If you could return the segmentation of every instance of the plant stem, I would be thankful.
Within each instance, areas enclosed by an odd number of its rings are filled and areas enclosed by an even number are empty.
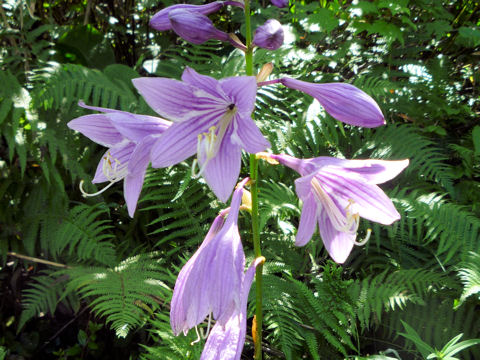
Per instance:
[[[250,175],[251,183],[250,188],[251,192],[252,208],[251,214],[252,220],[252,234],[255,257],[257,258],[261,256],[261,249],[259,229],[258,200],[258,161],[255,154],[250,154]],[[256,269],[256,312],[255,316],[256,326],[256,330],[254,334],[254,360],[262,360],[262,324],[263,320],[262,307],[262,280],[263,264],[259,264]],[[247,50],[245,54],[246,68],[246,76],[253,76],[253,58],[252,37],[250,17],[250,0],[245,0],[245,14],[246,36],[246,44]]]

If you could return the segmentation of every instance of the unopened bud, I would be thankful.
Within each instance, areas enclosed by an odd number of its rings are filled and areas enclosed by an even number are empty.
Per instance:
[[[279,48],[283,44],[284,38],[284,32],[282,26],[280,22],[274,19],[269,19],[261,26],[257,28],[254,35],[253,44],[260,47],[270,50],[275,50]]]
[[[272,72],[274,67],[272,63],[267,63],[265,64],[264,64],[259,72],[256,77],[257,83],[265,81]]]

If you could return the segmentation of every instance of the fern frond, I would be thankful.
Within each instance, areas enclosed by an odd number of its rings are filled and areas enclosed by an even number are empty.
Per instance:
[[[467,259],[462,263],[460,268],[458,274],[460,278],[463,285],[463,291],[460,300],[459,306],[469,297],[473,295],[477,295],[480,301],[480,256],[478,253],[470,252]]]
[[[71,279],[68,284],[67,288],[78,292],[83,299],[91,299],[90,305],[95,314],[104,317],[119,337],[125,337],[133,327],[144,324],[153,313],[171,294],[171,289],[165,282],[171,280],[159,258],[157,253],[151,253],[136,256],[126,259],[113,268],[90,268],[78,267],[65,270]]]

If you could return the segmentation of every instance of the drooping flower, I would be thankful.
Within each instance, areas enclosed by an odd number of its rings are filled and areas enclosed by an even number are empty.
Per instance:
[[[377,103],[366,93],[352,85],[345,83],[331,83],[315,84],[286,77],[279,80],[283,85],[293,89],[299,90],[317,99],[329,114],[336,119],[347,124],[371,128],[380,126],[385,124],[385,119]]]
[[[265,257],[258,257],[249,267],[243,277],[241,293],[241,307],[239,308],[232,306],[229,312],[225,315],[227,319],[223,326],[221,322],[217,322],[210,333],[201,356],[201,360],[215,360],[219,359],[228,360],[239,360],[241,356],[246,334],[247,318],[247,310],[248,296],[253,279],[255,274],[255,270],[257,266],[265,261]]]
[[[159,31],[164,31],[173,29],[169,16],[170,12],[180,9],[184,9],[197,14],[207,15],[213,13],[217,11],[221,8],[226,5],[230,5],[240,7],[244,6],[241,1],[217,1],[202,5],[176,4],[163,9],[155,14],[151,19],[149,23],[151,27]]]
[[[172,25],[169,18],[169,12],[179,9],[184,9],[189,10],[196,13],[206,15],[213,13],[217,11],[224,6],[224,2],[220,1],[216,1],[203,5],[177,4],[163,9],[155,14],[151,19],[149,23],[151,27],[155,29],[160,31],[164,31],[172,29]]]
[[[408,164],[408,160],[391,161],[375,160],[347,160],[328,157],[320,157],[302,160],[286,155],[273,155],[269,157],[295,170],[302,176],[295,181],[297,195],[303,202],[303,207],[296,239],[296,246],[304,246],[311,238],[317,225],[324,244],[331,257],[338,263],[343,263],[347,258],[355,244],[362,245],[356,240],[360,217],[386,225],[400,219],[399,215],[392,202],[376,184],[381,184],[397,176]],[[369,230],[365,241],[369,239]]]
[[[80,132],[94,142],[109,148],[100,160],[92,183],[110,182],[107,186],[99,192],[92,194],[87,193],[81,188],[82,193],[86,196],[92,196],[100,194],[115,183],[124,180],[124,195],[127,205],[129,215],[133,217],[142,186],[146,170],[150,161],[149,154],[152,146],[157,138],[170,126],[172,122],[156,117],[133,114],[128,112],[105,108],[89,106],[80,101],[79,106],[104,113],[87,115],[71,120],[67,125],[72,129]]]
[[[237,224],[239,210],[242,198],[243,186],[248,181],[248,177],[240,183],[234,193],[226,221],[224,222],[225,211],[221,213],[214,221],[201,246],[181,270],[176,282],[171,303],[170,319],[172,330],[176,336],[181,332],[187,333],[189,329],[199,325],[211,312],[218,323],[224,325],[228,319],[224,315],[235,309],[240,309],[242,304],[241,296],[245,262],[245,258]]]
[[[169,12],[169,17],[172,28],[182,38],[194,44],[201,44],[211,39],[215,39],[223,41],[229,41],[229,35],[226,33],[215,28],[211,20],[203,14],[186,9],[174,9]]]
[[[262,25],[257,28],[254,35],[253,44],[260,47],[270,50],[275,50],[279,48],[283,44],[284,38],[284,32],[282,26],[280,22],[274,19],[269,19]]]
[[[283,8],[289,5],[289,0],[271,0],[271,3],[275,6],[279,8]]]
[[[196,176],[203,175],[211,189],[221,201],[225,202],[229,197],[239,176],[242,149],[250,153],[256,153],[271,146],[263,136],[251,117],[254,106],[257,86],[255,77],[251,76],[232,77],[219,80],[199,74],[192,69],[187,67],[182,76],[182,81],[165,78],[139,78],[133,80],[134,85],[152,108],[163,117],[171,120],[175,123],[161,136],[151,150],[152,167],[166,167],[180,162],[197,153],[197,158],[194,162],[194,166],[198,162],[200,169]]]

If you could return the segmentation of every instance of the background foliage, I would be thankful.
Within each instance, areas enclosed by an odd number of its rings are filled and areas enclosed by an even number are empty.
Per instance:
[[[258,49],[254,57],[257,67],[270,60],[275,64],[274,76],[287,75],[318,82],[339,81],[352,83],[375,98],[385,114],[387,126],[374,130],[354,128],[333,120],[309,97],[277,85],[260,88],[255,117],[276,151],[300,157],[327,155],[354,158],[410,159],[411,163],[403,175],[381,187],[390,195],[403,218],[389,228],[362,221],[360,233],[371,226],[373,235],[368,245],[356,249],[342,267],[329,260],[318,234],[304,249],[292,246],[301,208],[292,187],[296,174],[287,169],[261,164],[261,221],[266,261],[265,301],[266,359],[421,359],[429,354],[422,341],[438,351],[434,358],[449,358],[441,349],[461,333],[463,341],[480,337],[480,89],[480,3],[473,0],[349,0],[291,1],[289,8],[279,10],[265,1],[253,3],[254,26],[273,16],[281,21],[287,33],[285,46],[273,53]],[[89,184],[103,149],[65,127],[69,120],[89,112],[76,106],[80,98],[92,105],[153,114],[131,85],[131,78],[149,75],[179,77],[186,65],[217,78],[243,73],[243,55],[215,41],[197,47],[184,42],[170,32],[158,33],[148,28],[148,21],[155,12],[173,2],[144,0],[77,1],[7,0],[0,7],[0,179],[0,359],[198,359],[203,344],[190,345],[197,335],[173,337],[168,322],[169,301],[178,270],[200,244],[214,216],[221,207],[202,181],[190,180],[190,164],[149,171],[135,218],[129,219],[120,186],[114,186],[97,198],[82,199],[78,186],[80,179]],[[241,11],[235,8],[211,15],[217,27],[242,36]],[[460,355],[465,359],[480,359],[480,347],[474,343]],[[247,231],[242,236],[247,255],[253,256]],[[243,357],[251,358],[252,346],[248,337]],[[242,226],[248,230],[248,217],[240,218]]]

